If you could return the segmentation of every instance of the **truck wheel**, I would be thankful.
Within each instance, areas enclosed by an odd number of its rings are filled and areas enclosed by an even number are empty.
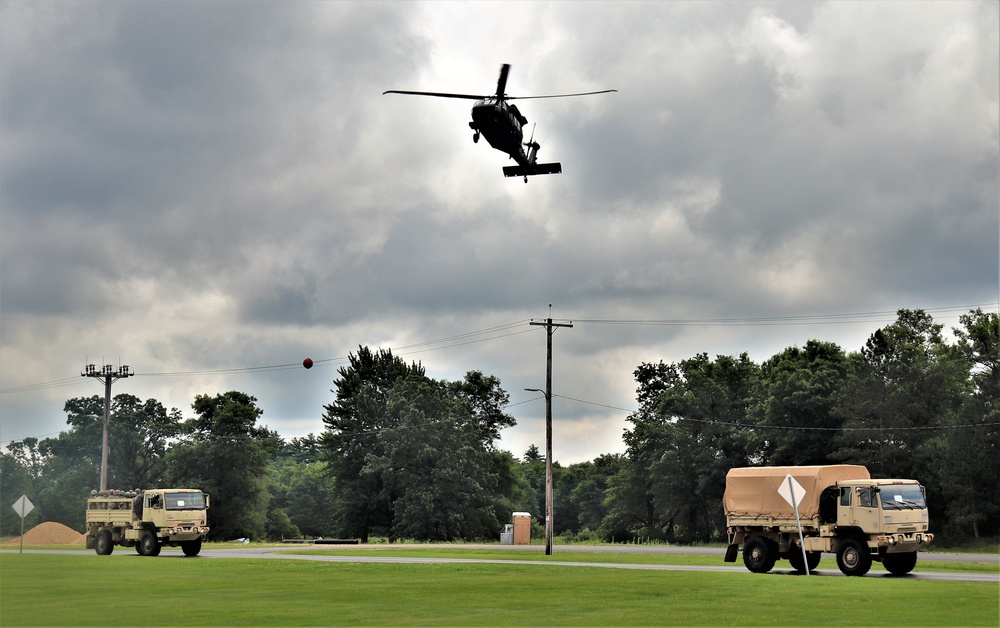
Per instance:
[[[114,547],[110,531],[105,530],[97,532],[95,539],[95,551],[97,555],[108,555],[112,554]]]
[[[743,560],[745,565],[748,570],[754,573],[766,573],[772,569],[777,559],[777,549],[774,544],[763,538],[754,536],[746,540],[743,552]]]
[[[139,553],[144,556],[150,556],[154,557],[159,555],[161,547],[159,541],[153,533],[147,530],[143,533],[139,542],[140,546]]]
[[[198,540],[182,542],[181,544],[182,550],[185,556],[197,556],[200,551],[202,543],[202,539],[196,539]]]
[[[871,554],[866,545],[854,539],[847,539],[841,545],[837,553],[837,562],[838,566],[843,573],[848,576],[864,576],[870,569],[872,560]]]
[[[821,552],[807,552],[807,562],[810,572],[810,573],[814,572],[820,563],[822,554]]]
[[[886,554],[883,559],[883,565],[887,571],[894,575],[899,576],[905,575],[911,572],[915,567],[917,560],[917,552],[907,552],[903,553]]]
[[[789,562],[794,570],[801,573],[806,571],[806,565],[808,565],[808,572],[813,573],[820,562],[821,552],[806,552],[806,562],[804,565],[801,549],[795,548],[790,548],[788,558]]]

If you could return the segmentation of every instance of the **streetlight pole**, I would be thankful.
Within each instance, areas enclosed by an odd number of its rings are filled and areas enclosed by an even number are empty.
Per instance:
[[[81,373],[81,376],[104,380],[105,390],[103,424],[103,436],[100,491],[107,491],[108,465],[109,439],[108,435],[109,429],[111,394],[111,386],[114,381],[134,375],[129,366],[121,366],[115,371],[112,365],[104,365],[99,369],[93,364],[88,364]]]
[[[552,443],[552,337],[555,327],[573,327],[572,323],[553,323],[552,318],[547,318],[544,323],[531,321],[530,325],[545,325],[547,334],[547,354],[546,387],[544,394],[546,402],[546,491],[545,495],[546,523],[546,555],[552,555],[553,529],[553,508]],[[540,392],[544,392],[537,389],[525,389]]]

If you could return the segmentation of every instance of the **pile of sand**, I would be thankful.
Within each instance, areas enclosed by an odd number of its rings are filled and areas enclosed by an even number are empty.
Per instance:
[[[24,534],[23,539],[25,545],[84,545],[86,541],[86,536],[60,523],[52,522],[46,522],[36,526]],[[21,536],[4,543],[4,545],[21,545]]]

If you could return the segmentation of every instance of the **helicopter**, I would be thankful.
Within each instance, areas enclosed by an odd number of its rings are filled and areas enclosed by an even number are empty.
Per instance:
[[[505,177],[523,176],[526,184],[529,176],[561,173],[561,163],[537,163],[537,155],[541,145],[534,141],[534,126],[529,141],[523,142],[523,130],[528,121],[515,105],[508,102],[514,100],[569,97],[618,92],[612,89],[591,92],[540,96],[510,96],[505,93],[506,85],[511,65],[504,63],[501,67],[495,95],[480,95],[398,90],[387,90],[383,94],[400,94],[476,100],[471,110],[472,120],[469,125],[473,132],[473,142],[478,143],[480,136],[485,137],[490,146],[514,159],[518,165],[503,167]]]

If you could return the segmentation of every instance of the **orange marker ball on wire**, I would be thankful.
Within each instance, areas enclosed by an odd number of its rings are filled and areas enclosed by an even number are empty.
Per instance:
[[[304,368],[308,369],[312,368],[313,364],[313,360],[311,358],[307,358],[303,361],[302,365],[303,363]]]

